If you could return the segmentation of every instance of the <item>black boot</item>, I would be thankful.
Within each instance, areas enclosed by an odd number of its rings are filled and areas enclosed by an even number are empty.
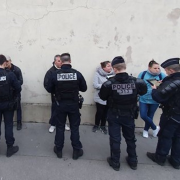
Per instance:
[[[107,161],[112,168],[116,171],[119,171],[120,167],[120,163],[116,163],[112,161],[111,157],[109,157],[108,156]]]
[[[17,130],[21,130],[22,128],[22,123],[21,122],[17,122]]]
[[[9,146],[11,147],[7,147],[7,152],[6,156],[9,157],[10,157],[17,152],[18,152],[19,148],[18,146]]]
[[[162,166],[164,166],[165,162],[166,161],[155,153],[153,153],[147,152],[147,157],[152,160],[152,161],[157,163],[158,164]]]
[[[54,152],[57,156],[58,158],[62,158],[62,150],[58,150],[56,146],[54,146]]]
[[[83,150],[81,149],[76,150],[78,149],[74,149],[73,152],[73,157],[71,157],[75,160],[76,160],[83,155]]]
[[[173,161],[174,160],[170,157],[172,156],[168,156],[168,159],[169,163],[174,167],[172,168],[179,169],[180,169],[180,165]]]
[[[137,168],[137,161],[132,162],[131,160],[130,162],[128,157],[126,157],[126,160],[131,169],[136,170]]]

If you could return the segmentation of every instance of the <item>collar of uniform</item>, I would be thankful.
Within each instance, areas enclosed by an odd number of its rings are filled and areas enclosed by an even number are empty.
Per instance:
[[[115,79],[119,81],[125,80],[130,76],[125,72],[121,73],[119,73],[115,75]]]
[[[163,80],[163,82],[173,78],[176,77],[180,77],[180,72],[176,72],[172,74],[168,76],[166,76]]]
[[[72,66],[69,64],[63,64],[61,67],[61,69],[70,69]]]

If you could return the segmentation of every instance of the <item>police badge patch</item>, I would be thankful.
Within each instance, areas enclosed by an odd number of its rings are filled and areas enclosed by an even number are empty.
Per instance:
[[[133,94],[133,89],[135,89],[136,88],[134,83],[130,83],[126,84],[113,84],[112,86],[112,90],[116,90],[119,95],[128,95]]]
[[[6,76],[1,76],[0,79],[0,81],[6,81]]]
[[[75,73],[60,73],[62,74],[57,74],[57,81],[70,81],[77,80],[77,74]]]

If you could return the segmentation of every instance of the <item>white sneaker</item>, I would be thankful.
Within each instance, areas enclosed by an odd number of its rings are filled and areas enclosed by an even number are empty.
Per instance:
[[[70,128],[66,123],[65,125],[65,130],[69,131],[70,129]]]
[[[56,128],[55,126],[50,126],[49,131],[51,133],[53,133]]]
[[[155,130],[153,130],[153,137],[157,137],[158,131],[159,133],[160,127],[158,126],[157,125]]]
[[[148,131],[144,130],[143,131],[143,136],[144,138],[148,138]]]

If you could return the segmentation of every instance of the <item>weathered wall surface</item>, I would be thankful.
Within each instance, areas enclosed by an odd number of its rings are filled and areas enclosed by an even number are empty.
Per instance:
[[[48,119],[45,115],[48,110],[47,105],[50,101],[50,97],[43,87],[43,80],[45,72],[50,68],[55,54],[60,54],[64,52],[69,52],[72,57],[72,63],[73,67],[81,71],[87,81],[88,87],[88,91],[83,94],[86,106],[82,113],[88,113],[83,117],[88,117],[87,122],[93,122],[94,114],[91,106],[93,103],[93,92],[92,81],[95,69],[100,62],[106,60],[112,60],[113,56],[121,55],[125,58],[128,68],[128,72],[136,76],[141,71],[146,69],[148,61],[153,58],[160,63],[168,58],[179,56],[180,38],[180,27],[179,23],[180,13],[180,1],[176,0],[166,1],[168,0],[72,0],[0,0],[0,36],[1,48],[0,53],[11,56],[13,63],[17,65],[22,69],[24,80],[22,95],[22,101],[25,109],[24,116],[24,120],[31,120],[31,115],[34,120],[39,118],[42,120]],[[37,108],[39,103],[39,108],[37,112],[43,116],[36,116],[36,109],[28,115],[28,109],[33,106]]]

